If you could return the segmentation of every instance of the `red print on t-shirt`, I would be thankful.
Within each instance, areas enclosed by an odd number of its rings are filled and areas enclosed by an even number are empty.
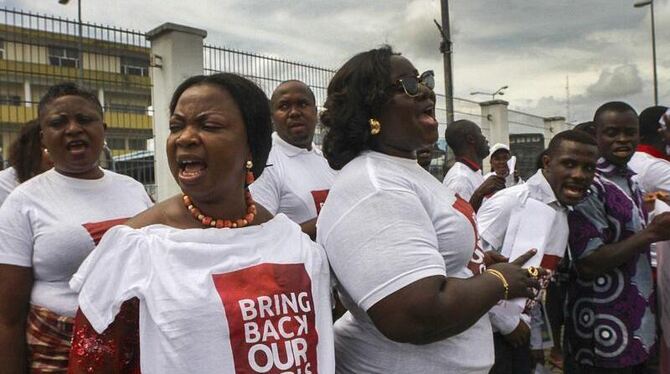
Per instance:
[[[97,245],[101,239],[104,234],[112,227],[123,223],[129,219],[127,218],[119,218],[105,221],[90,223],[86,223],[82,225],[87,231],[94,241],[95,245]]]
[[[311,281],[303,264],[261,264],[244,269],[223,274],[212,275],[217,290],[222,300],[230,332],[230,341],[234,358],[235,369],[237,373],[276,373],[317,374],[317,350],[318,336],[315,325],[315,314],[311,288]]]
[[[471,205],[465,200],[458,195],[456,195],[456,201],[454,202],[453,207],[464,215],[470,222],[474,232],[475,238],[475,244],[472,258],[467,266],[473,273],[475,275],[480,274],[487,269],[484,260],[484,253],[479,244],[479,238],[476,223],[476,215]]]
[[[328,188],[327,190],[323,190],[311,191],[315,204],[317,215],[319,214],[321,209],[325,202],[329,192]]]

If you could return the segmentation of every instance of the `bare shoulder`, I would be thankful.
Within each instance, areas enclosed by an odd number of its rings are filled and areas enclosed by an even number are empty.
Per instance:
[[[266,222],[270,220],[275,217],[268,211],[268,210],[259,204],[257,204],[257,213],[256,218],[254,224],[261,224]]]
[[[128,220],[125,224],[126,225],[132,228],[138,229],[144,227],[155,224],[164,224],[169,225],[172,216],[178,213],[175,207],[180,205],[176,205],[176,203],[182,204],[179,195],[177,195],[158,203]]]

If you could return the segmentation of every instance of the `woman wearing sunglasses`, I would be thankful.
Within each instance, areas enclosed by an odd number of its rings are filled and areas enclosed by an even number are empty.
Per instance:
[[[521,265],[534,254],[530,251],[513,263],[498,263],[486,268],[482,251],[478,249],[474,213],[467,202],[457,197],[416,163],[416,150],[436,142],[438,134],[432,91],[434,84],[432,71],[420,75],[409,60],[393,52],[389,46],[356,55],[343,65],[330,82],[322,122],[328,128],[323,150],[331,166],[340,171],[317,221],[317,241],[325,247],[344,304],[349,310],[335,325],[336,365],[339,373],[487,373],[493,363],[492,333],[486,312],[502,298],[529,297],[538,285],[536,272],[522,269]]]

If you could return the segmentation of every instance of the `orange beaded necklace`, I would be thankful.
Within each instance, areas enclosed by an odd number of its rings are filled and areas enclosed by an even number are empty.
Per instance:
[[[239,228],[244,227],[253,222],[257,213],[257,209],[249,191],[245,191],[245,195],[247,208],[247,212],[245,216],[237,220],[219,219],[204,215],[193,203],[191,199],[188,195],[184,194],[183,197],[184,204],[194,218],[200,222],[205,226],[220,228]]]
[[[251,170],[253,166],[252,161],[247,161],[245,165],[247,170],[245,178],[245,198],[247,207],[247,211],[245,216],[237,220],[219,219],[204,215],[193,203],[191,198],[187,195],[183,193],[183,201],[185,206],[195,219],[201,222],[205,226],[220,228],[239,228],[244,227],[253,222],[257,213],[257,208],[251,194],[247,188],[250,184],[254,182],[254,176]]]

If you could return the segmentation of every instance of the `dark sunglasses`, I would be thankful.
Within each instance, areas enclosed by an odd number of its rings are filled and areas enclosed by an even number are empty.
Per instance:
[[[419,93],[419,84],[421,84],[432,90],[435,86],[434,72],[431,70],[423,72],[419,77],[410,77],[397,80],[392,86],[397,87],[402,87],[406,95],[413,97],[417,96]]]

